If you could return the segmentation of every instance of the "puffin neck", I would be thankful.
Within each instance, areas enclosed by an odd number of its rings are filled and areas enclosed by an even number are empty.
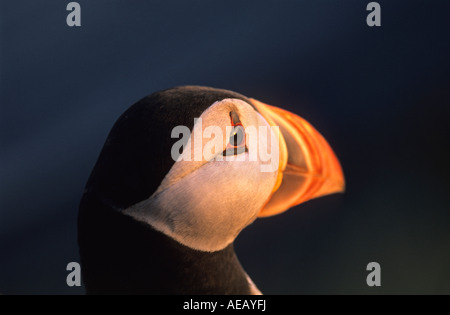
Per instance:
[[[80,253],[83,269],[83,277],[88,294],[249,294],[250,290],[246,274],[238,260],[232,244],[217,252],[204,252],[195,250],[181,244],[167,236],[155,230],[148,225],[137,221],[111,208],[90,194],[86,194],[82,200],[80,208],[79,223],[81,227],[79,235]]]

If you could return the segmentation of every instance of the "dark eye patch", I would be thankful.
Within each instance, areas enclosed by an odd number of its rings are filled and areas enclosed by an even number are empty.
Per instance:
[[[246,145],[245,130],[236,112],[232,111],[230,114],[231,123],[233,127],[232,131],[231,131],[229,139],[229,143],[227,147],[223,152],[223,156],[236,155],[244,152],[248,152]]]

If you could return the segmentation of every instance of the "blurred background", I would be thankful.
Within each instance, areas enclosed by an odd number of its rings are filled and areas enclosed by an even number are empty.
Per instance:
[[[347,193],[310,201],[276,217],[258,220],[242,232],[236,242],[236,250],[242,264],[259,288],[266,294],[450,294],[450,131],[450,3],[446,1],[380,1],[382,26],[370,28],[366,23],[368,0],[205,1],[137,1],[78,1],[81,6],[81,27],[67,27],[67,1],[1,1],[0,8],[0,294],[84,294],[84,288],[71,288],[66,285],[66,264],[79,260],[76,225],[78,205],[85,184],[111,127],[122,112],[142,97],[155,91],[181,85],[204,85],[233,90],[294,112],[308,120],[324,135],[340,158],[347,181]],[[381,265],[382,287],[368,288],[366,265],[373,260]]]

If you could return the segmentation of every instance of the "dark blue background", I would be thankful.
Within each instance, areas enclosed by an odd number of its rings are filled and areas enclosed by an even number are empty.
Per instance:
[[[447,1],[379,1],[382,8],[382,27],[370,29],[366,24],[366,1],[347,0],[225,1],[79,1],[82,9],[81,27],[67,27],[67,1],[18,1],[1,1],[0,9],[0,293],[83,293],[83,288],[68,288],[65,283],[67,262],[79,260],[76,239],[77,207],[83,188],[108,133],[118,116],[129,106],[144,96],[158,90],[180,85],[195,84],[230,89],[295,112],[307,119],[327,138],[341,160],[347,180],[347,193],[308,202],[276,217],[259,220],[245,230],[236,241],[237,252],[245,269],[264,293],[284,294],[311,293],[450,293],[450,178],[449,174],[450,62],[450,6]],[[380,262],[382,269],[382,288],[368,288],[366,284],[366,265],[372,261]]]

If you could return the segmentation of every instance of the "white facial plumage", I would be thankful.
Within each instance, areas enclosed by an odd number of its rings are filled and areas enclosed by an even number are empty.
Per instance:
[[[253,222],[269,198],[277,178],[277,165],[273,165],[274,172],[261,172],[261,164],[278,163],[278,158],[267,162],[249,159],[250,152],[240,153],[234,161],[218,161],[214,158],[222,154],[229,142],[230,135],[226,133],[230,126],[230,112],[235,112],[244,127],[253,126],[257,129],[261,126],[270,127],[268,123],[254,108],[244,101],[236,99],[224,99],[213,104],[200,115],[202,123],[194,125],[187,146],[192,150],[185,150],[174,164],[157,189],[150,197],[126,209],[124,213],[149,225],[184,245],[197,250],[212,252],[223,249],[233,241],[243,228]],[[195,151],[200,149],[193,144],[200,136],[204,147],[208,143],[212,144],[210,153],[198,160],[194,159]],[[217,137],[207,138],[204,132],[209,126],[218,126],[222,129],[223,139]],[[262,141],[261,145],[266,145],[268,141]]]

